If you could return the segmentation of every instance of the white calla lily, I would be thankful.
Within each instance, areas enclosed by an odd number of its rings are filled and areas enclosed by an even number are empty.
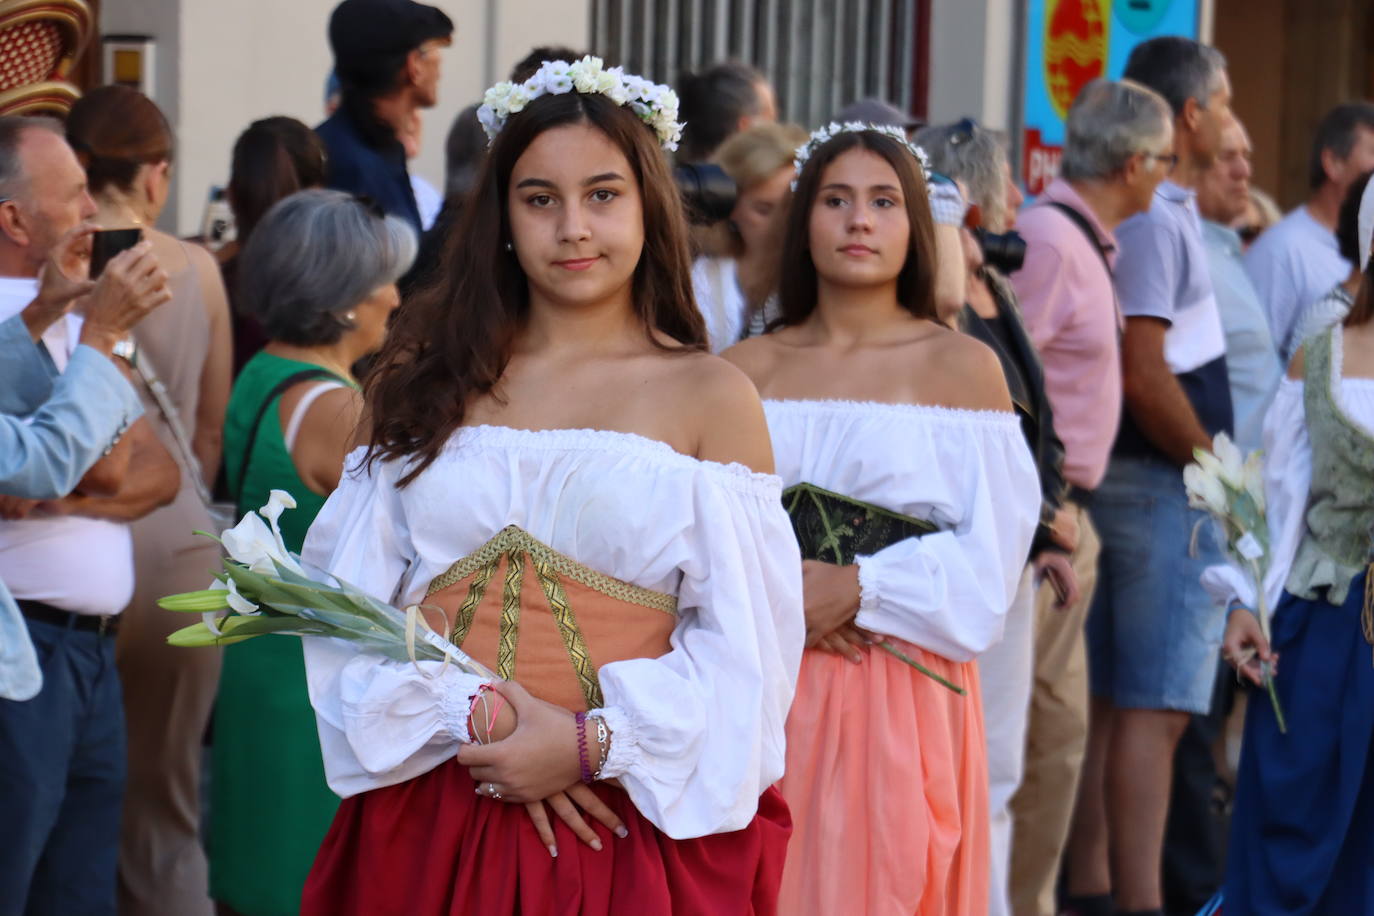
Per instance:
[[[1239,449],[1226,433],[1222,432],[1216,435],[1213,442],[1213,452],[1221,465],[1221,476],[1224,482],[1238,490],[1244,488],[1244,468],[1245,460]]]
[[[1223,467],[1219,459],[1211,452],[1200,449],[1194,449],[1194,455],[1196,462],[1204,472],[1219,478],[1223,475]]]
[[[228,594],[226,599],[231,609],[240,615],[255,616],[260,614],[259,606],[242,595],[233,579],[229,579],[227,583],[228,587]]]
[[[276,562],[295,572],[304,573],[300,566],[283,546],[279,535],[256,513],[247,513],[235,527],[224,532],[221,542],[232,559],[259,573],[276,575]]]
[[[1183,476],[1190,504],[1193,508],[1202,509],[1216,515],[1224,515],[1228,510],[1227,498],[1225,488],[1220,477],[1206,469],[1200,462],[1184,468]]]

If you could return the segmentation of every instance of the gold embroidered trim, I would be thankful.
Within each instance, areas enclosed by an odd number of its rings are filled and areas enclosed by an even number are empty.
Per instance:
[[[499,628],[497,663],[497,673],[502,679],[510,680],[515,677],[516,651],[521,610],[520,601],[524,567],[524,553],[512,550],[507,556],[507,567],[502,596],[502,607]]]
[[[499,557],[479,570],[458,613],[452,638],[455,645],[461,646],[466,639],[474,619],[476,609],[480,603],[491,580],[499,565]]]
[[[509,553],[527,553],[535,563],[545,564],[553,570],[603,594],[616,599],[671,614],[677,616],[677,597],[637,586],[591,569],[545,545],[516,525],[505,528],[472,554],[457,561],[444,573],[432,580],[427,591],[427,597],[456,583],[484,567],[498,563],[502,555]]]
[[[584,638],[577,623],[575,615],[568,603],[565,591],[555,572],[550,565],[535,559],[533,565],[553,616],[557,624],[588,709],[600,708],[604,702],[598,679]]]

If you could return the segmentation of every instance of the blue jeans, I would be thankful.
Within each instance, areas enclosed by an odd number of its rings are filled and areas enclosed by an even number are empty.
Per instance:
[[[42,668],[43,688],[29,701],[0,700],[0,868],[0,916],[113,916],[116,909],[116,875],[121,811],[126,771],[126,740],[121,688],[114,662],[114,636],[25,619]]]
[[[1210,709],[1224,624],[1224,609],[1212,602],[1199,581],[1206,567],[1225,562],[1211,523],[1201,511],[1188,508],[1181,467],[1161,459],[1114,456],[1104,480],[1094,494],[1090,514],[1102,543],[1097,587],[1086,627],[1092,693],[1120,707],[1206,714]]]

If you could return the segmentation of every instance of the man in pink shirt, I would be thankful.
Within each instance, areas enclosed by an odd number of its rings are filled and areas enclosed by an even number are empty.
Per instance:
[[[1110,270],[1115,258],[1114,228],[1128,217],[1147,209],[1172,160],[1172,114],[1164,99],[1138,83],[1097,80],[1084,88],[1068,113],[1061,175],[1017,219],[1016,228],[1028,244],[1024,266],[1009,277],[1020,301],[1024,324],[1042,359],[1046,391],[1054,411],[1055,427],[1065,447],[1064,474],[1072,489],[1056,540],[1069,552],[1082,594],[1072,606],[1064,607],[1048,584],[1042,585],[1036,601],[1035,673],[1022,784],[1012,802],[1014,821],[1011,875],[1012,909],[1019,916],[1055,916],[1055,885],[1068,832],[1085,750],[1089,715],[1084,623],[1092,597],[1100,545],[1084,507],[1105,474],[1122,411],[1122,378],[1119,341],[1122,324]]]

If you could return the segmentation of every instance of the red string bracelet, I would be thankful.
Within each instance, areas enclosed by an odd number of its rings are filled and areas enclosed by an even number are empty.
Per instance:
[[[484,693],[494,690],[490,684],[484,683],[479,685],[471,700],[469,707],[468,728],[470,738],[473,743],[483,744],[476,732],[476,712],[478,704],[482,702]],[[488,726],[488,739],[490,736],[490,720]]]

